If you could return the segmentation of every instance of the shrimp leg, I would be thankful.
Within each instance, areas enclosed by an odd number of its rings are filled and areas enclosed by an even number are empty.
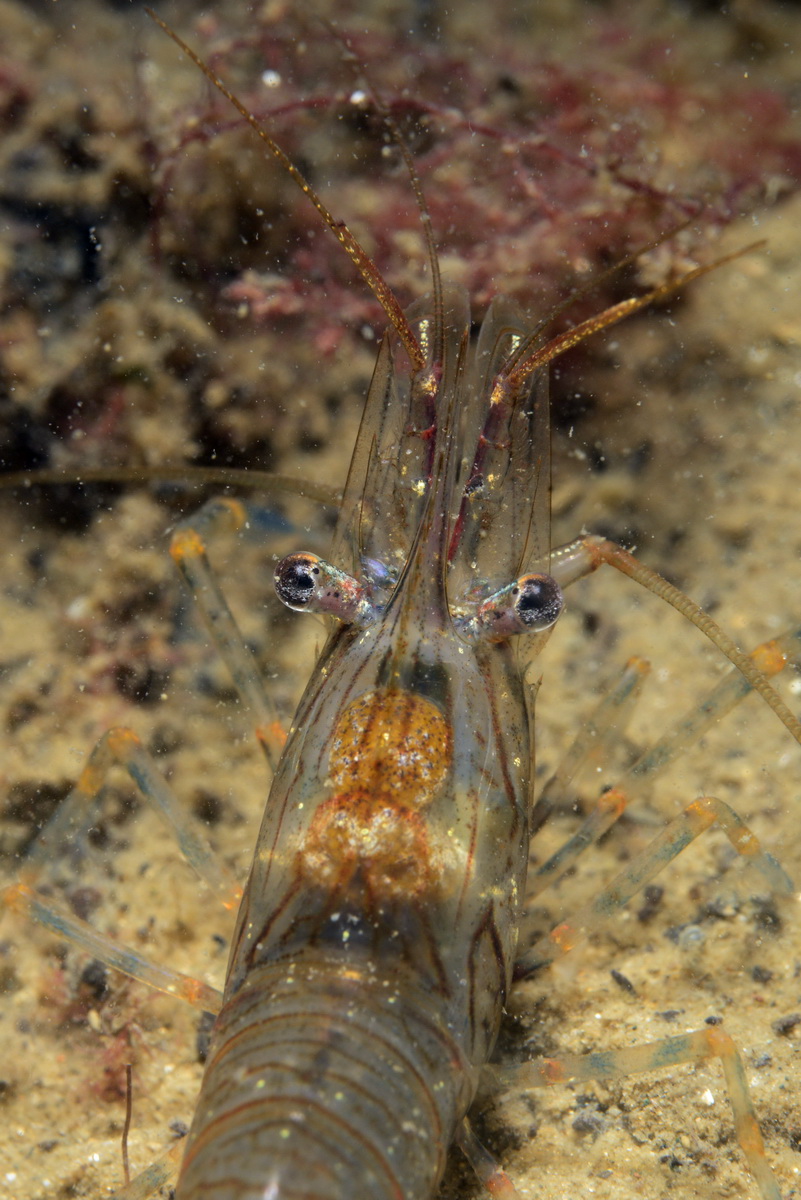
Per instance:
[[[620,781],[620,786],[630,800],[643,794],[646,788],[686,747],[698,741],[709,728],[727,714],[754,689],[736,667],[727,674],[690,713],[652,746],[632,765]],[[801,628],[797,627],[757,646],[748,656],[763,677],[771,679],[801,655]]]
[[[465,1116],[455,1137],[455,1141],[473,1169],[480,1182],[492,1200],[521,1200],[519,1195],[510,1178],[476,1136],[469,1119]]]
[[[121,945],[56,903],[46,900],[24,882],[7,886],[0,893],[0,911],[11,911],[32,918],[61,937],[66,938],[93,957],[153,989],[183,1000],[204,1011],[216,1013],[220,1009],[222,998],[218,990],[203,981],[154,963],[140,954]]]
[[[539,1060],[504,1072],[505,1081],[520,1086],[542,1086],[570,1080],[604,1080],[710,1058],[720,1058],[735,1119],[736,1135],[764,1200],[781,1200],[778,1186],[765,1154],[764,1144],[747,1084],[742,1057],[727,1032],[711,1027],[627,1049]],[[563,922],[528,950],[516,963],[515,974],[520,979],[561,957],[625,903],[699,835],[716,824],[721,827],[738,853],[750,858],[766,877],[773,891],[789,894],[793,885],[776,860],[762,848],[750,830],[727,804],[709,796],[690,803],[616,879],[568,922]],[[614,806],[613,792],[603,798]]]
[[[161,966],[128,949],[36,891],[35,886],[45,867],[65,845],[73,843],[81,827],[85,828],[110,770],[117,765],[125,769],[147,800],[170,827],[186,860],[229,909],[238,905],[242,889],[222,863],[218,861],[206,840],[191,827],[178,801],[150,755],[133,732],[126,729],[112,729],[103,736],[93,750],[72,792],[37,838],[26,861],[21,880],[0,892],[1,909],[23,912],[108,965],[154,989],[174,995],[206,1011],[218,1012],[221,1000],[219,991],[202,981]]]
[[[671,1037],[629,1048],[582,1055],[570,1054],[553,1059],[545,1058],[503,1071],[504,1082],[521,1087],[548,1086],[570,1080],[584,1081],[593,1080],[606,1081],[630,1075],[713,1058],[721,1060],[727,1089],[735,1118],[736,1138],[745,1155],[763,1200],[782,1200],[776,1179],[767,1161],[764,1143],[747,1083],[743,1060],[732,1038],[721,1027],[708,1027],[702,1030]]]
[[[537,869],[527,886],[527,900],[531,900],[564,875],[582,853],[602,836],[636,800],[641,799],[650,785],[678,756],[688,746],[694,743],[753,690],[736,667],[729,672],[686,716],[638,758],[612,789],[602,794],[575,834]],[[535,807],[534,830],[540,828],[552,810],[557,796],[563,796],[569,782],[588,760],[601,761],[609,752],[628,712],[628,706],[639,694],[645,663],[635,658],[625,669],[568,751],[556,772],[544,787]],[[755,648],[748,656],[766,678],[772,678],[801,653],[801,629],[794,629]]]
[[[714,797],[702,797],[689,804],[662,831],[619,875],[590,902],[579,910],[570,921],[562,922],[548,934],[541,938],[518,959],[515,969],[516,978],[522,978],[549,964],[572,949],[607,918],[623,906],[670,862],[698,837],[716,824],[722,829],[737,852],[750,860],[766,879],[772,891],[781,894],[792,894],[793,884],[775,858],[762,848],[758,840],[743,821],[729,805]]]
[[[533,810],[531,821],[531,835],[535,835],[548,820],[556,804],[564,800],[569,786],[578,773],[586,768],[591,762],[602,764],[624,729],[639,697],[650,670],[650,664],[644,658],[634,657],[626,663],[622,671],[602,697],[592,714],[583,722],[579,732],[561,759],[556,770],[542,787]]]
[[[175,795],[150,754],[132,730],[120,727],[106,731],[92,751],[75,786],[37,838],[30,850],[25,864],[26,882],[33,883],[47,864],[66,847],[72,845],[86,828],[111,768],[120,767],[126,771],[143,796],[170,828],[184,857],[200,877],[219,898],[227,909],[234,909],[241,899],[242,889],[228,870],[217,858],[205,838],[193,828]]]
[[[286,739],[275,709],[267,693],[252,654],[246,645],[207,556],[206,547],[207,538],[225,533],[237,533],[247,525],[247,511],[244,503],[229,497],[221,497],[208,502],[188,520],[180,523],[172,538],[171,554],[193,595],[222,659],[228,667],[238,693],[254,719],[256,735],[273,772]]]
[[[717,647],[741,673],[750,687],[758,693],[796,741],[801,745],[801,724],[772,686],[759,666],[752,661],[704,610],[679,589],[620,545],[598,536],[585,536],[552,552],[551,569],[553,576],[562,588],[587,576],[603,565],[611,566],[663,600],[683,616]]]
[[[147,1200],[159,1189],[167,1187],[174,1183],[179,1169],[184,1147],[183,1140],[173,1145],[169,1151],[154,1161],[129,1183],[112,1195],[109,1200]]]

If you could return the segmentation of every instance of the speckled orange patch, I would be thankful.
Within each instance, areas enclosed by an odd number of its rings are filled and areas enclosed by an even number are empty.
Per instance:
[[[362,886],[374,903],[386,903],[423,894],[441,875],[441,855],[421,813],[442,786],[452,763],[452,732],[445,718],[430,701],[396,688],[364,694],[350,704],[341,717],[332,740],[328,777],[334,793],[317,809],[297,861],[301,875],[326,889],[346,891],[356,884]]]
[[[375,805],[386,803],[419,809],[430,803],[446,776],[452,760],[452,731],[441,713],[429,700],[400,689],[364,693],[349,705],[340,719],[332,742],[329,771],[335,792],[363,791],[373,796]]]
[[[349,794],[346,798],[341,795],[331,798],[316,813],[300,858],[300,864],[303,875],[326,889],[347,889],[357,874],[361,873],[363,883],[374,900],[385,902],[418,895],[428,888],[432,875],[432,863],[425,824],[419,814],[408,809],[375,804],[371,795]]]

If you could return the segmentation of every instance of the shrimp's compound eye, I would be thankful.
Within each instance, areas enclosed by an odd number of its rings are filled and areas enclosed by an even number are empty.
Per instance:
[[[561,588],[551,576],[542,574],[531,574],[520,578],[513,587],[514,607],[518,617],[528,631],[541,631],[550,627],[558,619],[564,604]]]
[[[501,640],[516,634],[544,632],[556,622],[563,608],[563,597],[561,589],[555,579],[546,574],[529,574],[522,577],[491,595],[480,605],[475,620],[475,627],[479,634],[492,640]]]
[[[307,609],[314,594],[320,572],[319,559],[314,555],[307,553],[297,553],[286,557],[279,562],[274,575],[275,588],[279,599],[288,607],[296,611],[303,611]]]
[[[345,623],[367,625],[374,618],[374,610],[364,586],[356,579],[311,553],[302,552],[287,556],[278,563],[274,576],[275,588],[279,599],[290,609],[330,615]]]

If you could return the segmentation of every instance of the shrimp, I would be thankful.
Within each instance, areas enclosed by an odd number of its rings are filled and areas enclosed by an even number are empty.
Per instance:
[[[546,342],[504,301],[493,306],[475,348],[468,350],[469,312],[461,290],[444,284],[404,315],[385,292],[393,331],[381,346],[329,562],[305,552],[283,559],[276,572],[277,592],[290,607],[334,616],[340,622],[324,648],[278,765],[235,933],[224,1000],[200,1105],[185,1156],[178,1196],[205,1195],[216,1173],[239,1176],[213,1195],[310,1195],[430,1197],[442,1172],[446,1146],[456,1136],[479,1169],[483,1159],[462,1122],[494,1042],[510,985],[525,887],[532,791],[531,698],[523,676],[562,612],[562,589],[592,570],[594,543],[583,541],[550,558],[547,411],[542,370],[561,345]],[[201,591],[206,577],[192,574],[199,550],[192,523],[176,539],[175,554]],[[274,733],[260,720],[262,744],[272,754]],[[345,248],[358,260],[361,248],[344,233]],[[762,1195],[774,1194],[761,1166]],[[250,1155],[250,1143],[264,1139],[263,1153]],[[236,503],[221,510],[241,520]]]

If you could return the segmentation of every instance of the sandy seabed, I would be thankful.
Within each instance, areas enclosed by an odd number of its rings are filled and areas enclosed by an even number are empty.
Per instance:
[[[648,315],[607,335],[586,387],[600,402],[591,416],[559,431],[554,448],[554,541],[561,543],[582,530],[635,531],[641,556],[676,581],[747,648],[798,624],[801,458],[801,198],[789,196],[732,225],[722,244],[725,251],[765,238],[765,244],[695,284],[671,311]],[[13,879],[27,836],[65,794],[100,732],[128,724],[161,755],[168,775],[223,857],[244,877],[266,792],[265,770],[220,667],[188,608],[167,555],[169,530],[191,499],[148,489],[90,497],[77,517],[68,490],[42,503],[37,493],[2,497],[0,623],[3,740],[0,833],[4,872]],[[801,1193],[801,1114],[796,1046],[801,1024],[801,928],[796,898],[775,898],[712,832],[665,870],[649,913],[636,900],[569,960],[516,989],[500,1041],[500,1061],[647,1042],[719,1019],[741,1048],[772,1166],[786,1200]],[[99,984],[81,951],[17,917],[5,915],[0,935],[0,1194],[16,1200],[107,1196],[122,1182],[120,1140],[125,1108],[124,1063],[133,1062],[132,1168],[138,1171],[169,1146],[191,1116],[200,1078],[194,1010],[114,975]],[[526,1198],[757,1197],[736,1142],[719,1064],[705,1063],[610,1084],[563,1086],[544,1092],[502,1091],[483,1105],[478,1127]],[[634,653],[649,658],[653,673],[617,755],[623,764],[693,706],[726,669],[718,654],[678,617],[623,579],[604,572],[570,590],[567,612],[542,658],[538,713],[539,774],[546,779],[615,672]],[[222,984],[231,918],[212,904],[122,776],[115,778],[97,827],[95,859],[59,862],[45,883],[113,935],[153,959]],[[730,802],[796,881],[801,879],[801,749],[753,696],[660,779],[643,820],[627,820],[537,907],[534,924],[542,931],[595,893],[682,805],[703,794]],[[273,466],[340,487],[358,423],[360,387],[371,371],[369,348],[333,359],[320,388],[319,356],[285,368],[288,393],[271,448]],[[265,666],[277,707],[288,721],[325,632],[319,624],[277,611],[261,546],[253,539],[216,553],[234,608]],[[21,323],[3,325],[6,374],[27,380],[31,411],[58,424],[52,396],[60,358],[85,352],[56,314],[46,363],[29,360],[36,342]],[[90,75],[103,79],[132,16],[89,3],[71,8],[68,54],[97,52]],[[14,38],[21,72],[52,46],[51,13],[2,1],[2,25]],[[191,453],[183,411],[144,405],[137,428],[139,466],[164,442],[177,453]],[[178,368],[190,373],[192,354],[211,353],[192,317],[155,284],[151,306],[180,345]],[[288,501],[282,510],[295,529],[272,542],[269,553],[325,541],[326,520]],[[801,43],[799,19],[766,7],[762,71],[770,61],[769,15],[783,22],[777,41]],[[540,860],[576,827],[567,804],[534,847]],[[441,1194],[453,1200],[479,1194],[456,1155]],[[61,64],[49,101],[69,104],[80,75]],[[790,667],[779,689],[796,710],[799,677]],[[774,48],[776,86],[791,88],[786,57]],[[96,414],[89,439],[100,440],[111,408]],[[676,17],[656,3],[641,10],[668,22]],[[353,403],[333,408],[329,397],[351,390]],[[116,337],[124,339],[127,317],[118,315]]]

